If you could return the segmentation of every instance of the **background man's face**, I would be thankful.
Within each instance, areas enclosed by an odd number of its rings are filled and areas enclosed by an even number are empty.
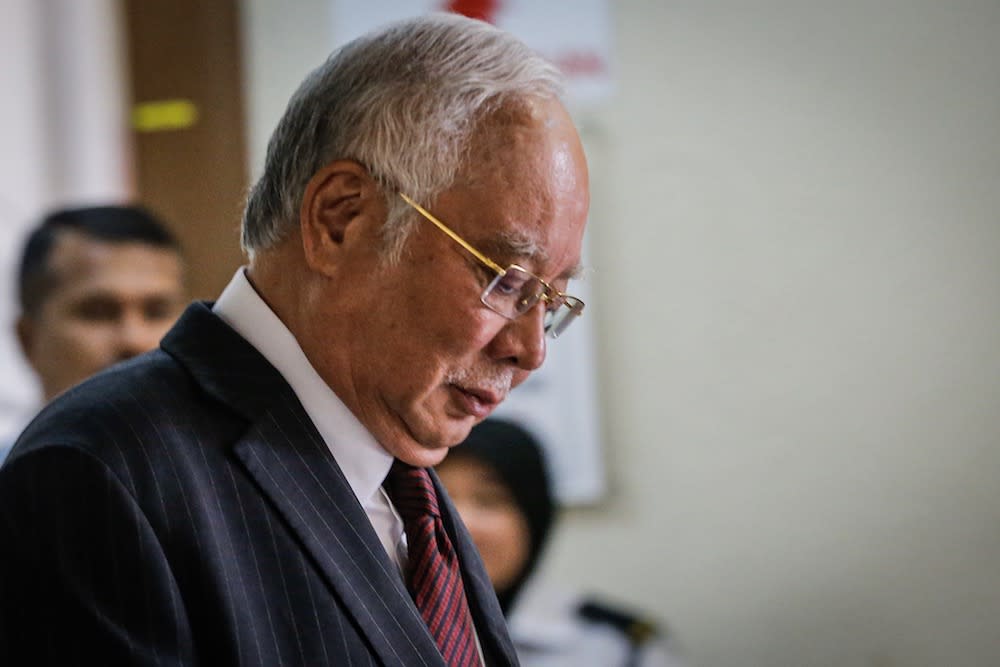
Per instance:
[[[55,284],[36,313],[24,315],[18,325],[19,338],[26,356],[38,374],[47,400],[109,365],[155,348],[179,314],[185,302],[181,258],[172,250],[134,242],[114,243],[94,239],[70,230],[58,238],[48,260],[48,268],[55,277]]]

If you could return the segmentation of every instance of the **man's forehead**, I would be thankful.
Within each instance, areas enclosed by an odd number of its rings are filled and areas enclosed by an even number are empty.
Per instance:
[[[183,263],[179,254],[173,248],[157,246],[134,240],[123,241],[99,239],[71,229],[57,236],[46,264],[46,272],[53,282],[53,288],[63,289],[83,280],[103,279],[109,281],[132,281],[139,278],[175,282],[180,286],[183,282]]]
[[[576,232],[582,232],[565,206],[556,202],[557,196],[536,184],[504,183],[502,179],[491,187],[472,186],[465,189],[464,205],[454,214],[460,217],[458,223],[471,243],[495,261],[521,264],[530,270],[542,273],[553,279],[576,279],[582,272],[579,255],[583,238],[575,238]]]
[[[48,260],[49,268],[81,261],[92,261],[115,255],[139,252],[175,256],[180,259],[179,253],[171,247],[155,245],[138,239],[105,239],[96,237],[75,229],[61,230],[56,236]]]
[[[582,271],[579,254],[582,241],[582,222],[585,218],[587,193],[585,160],[576,130],[564,107],[556,100],[545,100],[508,108],[500,112],[474,137],[467,160],[456,181],[455,188],[468,195],[461,215],[472,218],[470,226],[479,248],[500,262],[513,261],[552,279],[578,278]]]

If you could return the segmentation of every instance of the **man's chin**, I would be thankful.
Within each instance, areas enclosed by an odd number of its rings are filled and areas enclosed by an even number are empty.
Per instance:
[[[408,451],[397,454],[396,458],[415,467],[427,468],[436,466],[443,461],[447,454],[449,448],[438,448],[432,449],[420,448],[414,451]]]
[[[451,416],[431,424],[407,425],[406,432],[408,436],[406,443],[399,443],[393,454],[399,459],[417,467],[430,467],[438,464],[444,459],[448,451],[465,440],[473,426],[480,421],[468,415],[460,417]]]
[[[464,419],[449,419],[447,424],[434,431],[434,435],[426,441],[428,448],[435,450],[441,450],[445,451],[463,442],[468,436],[471,429],[481,420],[466,416]]]

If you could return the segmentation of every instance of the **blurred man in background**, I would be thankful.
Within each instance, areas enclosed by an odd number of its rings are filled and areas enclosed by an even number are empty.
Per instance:
[[[99,206],[59,210],[46,216],[28,237],[19,267],[18,290],[21,313],[16,324],[17,337],[25,357],[38,376],[46,402],[91,375],[115,363],[153,349],[179,315],[185,303],[183,264],[179,244],[162,222],[145,209],[135,206]],[[0,448],[0,462],[6,454],[6,448]]]

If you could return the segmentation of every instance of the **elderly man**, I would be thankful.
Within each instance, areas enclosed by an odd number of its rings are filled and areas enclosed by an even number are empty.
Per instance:
[[[516,665],[500,609],[469,537],[435,475],[428,471],[544,359],[546,342],[578,317],[584,304],[562,292],[577,269],[588,203],[586,166],[577,134],[560,101],[556,72],[519,42],[485,24],[460,17],[437,16],[407,21],[348,44],[309,76],[295,94],[270,141],[264,173],[249,196],[242,240],[250,258],[214,305],[191,305],[156,352],[104,374],[55,401],[23,435],[0,474],[0,660],[3,664],[404,665]]]

